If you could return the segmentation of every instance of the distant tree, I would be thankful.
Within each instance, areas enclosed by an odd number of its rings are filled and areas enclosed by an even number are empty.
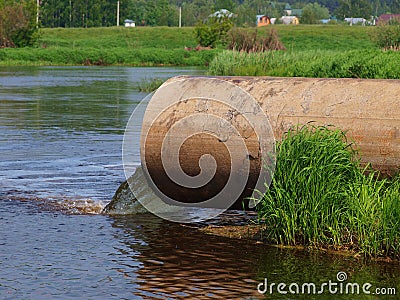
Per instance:
[[[392,14],[393,13],[400,13],[400,0],[392,0],[391,2],[391,6],[390,6]]]
[[[222,9],[226,9],[230,11],[233,11],[236,5],[235,5],[236,3],[232,0],[215,0],[215,5],[214,7],[215,11]]]
[[[362,17],[367,19],[371,17],[373,14],[371,2],[367,0],[339,0],[339,6],[337,10],[336,11],[337,16],[344,19],[346,17]]]
[[[302,14],[300,22],[306,24],[315,24],[319,23],[321,19],[325,19],[329,18],[329,10],[325,7],[322,6],[317,3],[310,3],[303,7],[303,9]]]
[[[257,13],[255,9],[250,6],[249,1],[244,1],[241,5],[237,6],[234,11],[237,16],[235,20],[236,25],[241,26],[255,26],[256,22],[256,17]]]
[[[36,5],[33,1],[23,0],[18,2],[12,1],[3,1],[0,6],[0,47],[17,47],[30,46],[35,43],[38,32],[38,25],[36,22],[36,18],[37,14]]]

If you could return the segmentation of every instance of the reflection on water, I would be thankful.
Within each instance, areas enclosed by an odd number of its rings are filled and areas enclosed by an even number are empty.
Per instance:
[[[335,280],[338,271],[345,271],[352,282],[371,282],[374,287],[396,287],[400,293],[399,279],[400,267],[398,263],[373,263],[346,257],[279,249],[249,242],[206,235],[191,227],[168,222],[148,214],[131,216],[75,215],[69,213],[97,213],[112,196],[119,183],[124,180],[121,159],[122,136],[125,124],[135,106],[145,95],[134,90],[137,83],[145,77],[167,77],[180,74],[194,74],[195,70],[165,69],[161,68],[42,67],[38,68],[0,68],[0,299],[141,299],[211,298],[232,299],[258,299],[257,284],[267,278],[272,282],[295,282]],[[292,299],[297,297],[274,294],[268,298]],[[330,294],[314,297],[320,299],[332,299]],[[305,294],[304,299],[312,298]]]
[[[301,251],[285,250],[249,242],[205,235],[191,227],[168,222],[151,215],[141,215],[110,217],[99,215],[90,216],[68,215],[52,211],[45,211],[30,202],[22,202],[3,200],[0,204],[0,262],[0,299],[67,299],[71,298],[98,299],[252,299],[264,298],[257,292],[257,284],[267,278],[269,282],[281,283],[326,282],[330,280],[335,281],[337,272],[342,271],[348,273],[349,281],[360,283],[369,282],[375,287],[395,287],[399,290],[399,266],[385,263],[364,263],[357,259]],[[295,296],[272,294],[271,299],[311,299],[311,295]],[[333,299],[331,294],[316,295],[314,299]],[[359,295],[358,299],[365,299],[365,295]],[[349,299],[358,298],[354,294]]]

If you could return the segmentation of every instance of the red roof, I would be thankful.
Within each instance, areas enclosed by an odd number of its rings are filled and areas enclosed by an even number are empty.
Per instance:
[[[387,22],[393,19],[397,19],[400,20],[400,14],[383,14],[378,18],[378,22]]]

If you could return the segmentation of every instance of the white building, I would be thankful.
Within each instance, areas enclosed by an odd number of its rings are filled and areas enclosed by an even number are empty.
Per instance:
[[[134,21],[127,19],[124,21],[125,27],[135,27],[135,21]]]

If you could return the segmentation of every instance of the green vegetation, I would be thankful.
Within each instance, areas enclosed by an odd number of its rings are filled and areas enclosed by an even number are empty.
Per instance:
[[[165,81],[165,79],[159,78],[148,78],[144,79],[138,84],[137,89],[141,92],[152,92],[158,89]]]
[[[372,38],[376,43],[379,47],[385,50],[400,50],[400,24],[392,24],[394,25],[389,25],[377,26],[376,30],[375,31],[371,33]]]
[[[295,77],[372,78],[400,78],[400,52],[379,50],[380,45],[386,45],[389,39],[392,43],[386,49],[397,49],[397,42],[400,37],[397,26],[360,27],[354,26],[328,25],[319,25],[285,26],[275,26],[281,40],[288,50],[284,51],[270,51],[258,53],[249,53],[229,51],[219,52],[209,66],[209,74],[225,76],[237,75],[258,76],[266,75],[270,76]],[[258,30],[260,35],[264,30]],[[388,33],[383,35],[382,31]],[[247,29],[250,32],[255,30]],[[371,40],[371,36],[376,38]]]
[[[211,63],[209,67],[209,74],[229,76],[233,75],[240,76],[263,76],[261,75],[288,77],[309,77],[354,78],[383,78],[400,79],[400,52],[396,51],[366,50],[352,50],[343,52],[328,50],[310,50],[297,52],[293,51],[280,51],[256,53],[250,53],[229,51],[225,51],[217,55]]]
[[[282,42],[289,51],[322,50],[334,50],[339,51],[371,49],[377,48],[375,44],[370,38],[370,34],[376,29],[374,27],[370,27],[338,25],[306,25],[292,26],[280,25],[275,27]]]
[[[39,47],[34,48],[0,49],[0,65],[126,65],[139,66],[144,65],[148,66],[161,65],[204,66],[208,64],[216,54],[216,50],[206,51],[186,51],[184,46],[191,47],[196,45],[193,33],[193,28],[178,28],[160,27],[154,28],[146,27],[136,28],[111,27],[105,28],[43,29],[39,43]]]
[[[227,15],[218,16],[220,17],[215,16],[207,18],[205,22],[200,22],[195,28],[195,35],[196,39],[201,46],[205,47],[209,47],[216,48],[217,44],[221,45],[225,44],[228,31],[234,26],[233,22],[231,18]]]
[[[228,32],[228,44],[227,48],[231,50],[239,51],[243,51],[248,53],[255,52],[260,52],[276,50],[286,50],[286,49],[279,39],[276,30],[272,29],[269,31],[261,30],[265,35],[259,35],[257,30],[250,30],[242,28],[234,28]]]
[[[305,7],[304,5],[302,13],[300,20],[300,24],[317,24],[321,22],[319,21],[323,19],[327,19],[330,17],[329,12],[327,8],[320,5],[316,2],[312,3],[308,3]]]
[[[257,206],[259,217],[266,225],[265,235],[268,241],[279,244],[299,245],[339,249],[347,249],[362,253],[367,256],[381,256],[400,257],[400,176],[390,179],[377,179],[379,174],[369,169],[369,176],[360,168],[358,154],[347,140],[344,132],[326,127],[314,127],[309,125],[290,130],[277,145],[277,162],[271,186]]]
[[[277,1],[241,0],[128,0],[120,2],[120,22],[126,19],[130,19],[136,22],[136,25],[157,26],[177,26],[179,18],[179,6],[182,12],[182,25],[187,26],[192,26],[206,19],[210,14],[221,9],[227,9],[237,15],[235,22],[237,26],[254,26],[256,14],[265,14],[273,18],[279,18],[287,13],[285,9],[289,3],[292,9],[302,9],[305,14],[305,20],[309,22],[321,18],[325,18],[327,11],[341,20],[345,17],[363,17],[367,19],[374,15],[378,16],[384,13],[400,13],[400,0],[305,0],[301,1],[285,0]],[[42,0],[40,4],[40,20],[43,27],[63,27],[67,28],[80,27],[113,26],[117,25],[117,0],[98,0],[94,1],[84,0],[62,0],[54,1]],[[306,5],[318,3],[319,7],[311,7]]]
[[[193,34],[193,28],[151,27],[138,27],[134,28],[116,27],[103,27],[101,28],[59,28],[53,29],[45,28],[41,29],[41,37],[39,41],[39,46],[47,48],[57,48],[64,47],[78,49],[103,49],[112,50],[117,48],[132,49],[154,48],[157,49],[183,49],[185,46],[190,47],[196,46],[197,44]]]
[[[6,0],[0,3],[0,47],[13,47],[32,46],[36,39],[38,30],[36,20],[36,6],[33,1],[23,0],[19,2]]]
[[[63,28],[51,29],[47,28],[41,29],[41,34],[36,47],[13,49],[0,49],[0,65],[107,65],[111,64],[136,66],[141,65],[178,65],[207,66],[221,49],[202,51],[185,51],[185,47],[194,49],[198,43],[195,38],[193,27],[176,28],[166,27],[138,27],[134,28],[114,27],[104,27],[102,28],[73,28],[69,29]],[[354,49],[375,49],[375,45],[369,37],[374,28],[355,26],[320,26],[310,25],[290,26],[280,25],[273,27],[289,53],[293,51],[314,50],[338,50],[342,51]],[[258,29],[258,36],[262,37],[270,28]]]
[[[19,49],[4,49],[0,50],[0,65],[94,65],[98,65],[102,66],[113,65],[146,66],[161,66],[165,65],[182,66],[204,66],[212,59],[215,53],[211,51],[193,51],[162,49],[116,49],[112,51],[108,51],[105,49],[71,49],[67,48],[53,49],[38,49],[23,48]]]

